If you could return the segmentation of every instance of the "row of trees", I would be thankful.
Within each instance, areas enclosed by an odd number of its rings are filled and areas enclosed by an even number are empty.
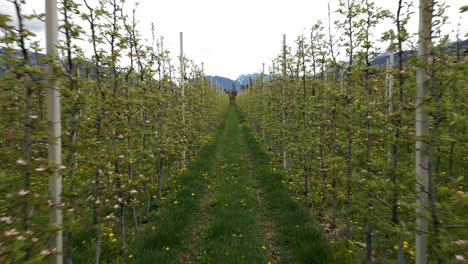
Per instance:
[[[59,11],[59,29],[62,36],[57,47],[60,54],[53,78],[58,81],[62,104],[62,132],[63,156],[60,172],[63,177],[62,203],[56,205],[48,197],[47,175],[57,164],[47,163],[47,146],[51,135],[47,134],[46,72],[44,66],[49,58],[43,55],[34,34],[25,27],[26,21],[42,19],[43,15],[27,15],[23,12],[25,1],[8,0],[16,11],[16,25],[11,16],[0,14],[1,61],[0,90],[0,230],[0,263],[31,263],[42,260],[49,255],[64,255],[67,263],[93,261],[97,263],[115,258],[115,254],[126,250],[128,242],[138,236],[144,224],[150,221],[150,209],[158,205],[171,188],[174,177],[184,171],[187,160],[191,159],[225,111],[228,99],[204,79],[203,70],[181,56],[181,78],[175,78],[176,69],[170,60],[162,38],[157,38],[152,27],[152,39],[144,41],[137,28],[136,7],[127,11],[123,0],[83,1],[81,5],[72,0],[61,0]],[[48,225],[49,207],[60,208],[64,215],[64,227]],[[50,248],[46,242],[62,227],[64,235],[64,252],[56,252],[58,248]],[[83,51],[83,41],[91,44],[91,51]]]
[[[377,7],[373,0],[340,0],[334,22],[330,11],[327,28],[321,21],[312,26],[310,37],[300,36],[295,40],[296,49],[283,45],[283,51],[270,68],[271,80],[267,81],[262,77],[244,89],[236,100],[259,137],[273,153],[295,187],[297,198],[313,208],[336,249],[352,261],[387,263],[401,263],[416,258],[416,263],[462,261],[467,250],[467,197],[464,193],[467,162],[466,135],[467,114],[466,99],[468,90],[467,61],[464,57],[459,33],[455,44],[441,33],[446,21],[442,5],[435,5],[433,1],[420,1],[421,16],[418,55],[412,48],[412,40],[407,28],[414,7],[400,0],[395,14]],[[381,39],[371,33],[385,20],[390,20],[396,27],[385,32]],[[387,41],[389,46],[385,54],[379,54],[373,46],[377,41]],[[340,62],[340,52],[346,53],[346,59]],[[416,95],[416,81],[419,89]]]

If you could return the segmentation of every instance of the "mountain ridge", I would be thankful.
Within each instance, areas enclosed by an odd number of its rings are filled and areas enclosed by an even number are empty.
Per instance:
[[[231,79],[226,77],[216,75],[212,76],[206,76],[206,78],[213,81],[213,85],[221,87],[224,90],[230,90],[233,88],[238,91],[242,88],[241,87],[249,84],[250,80],[253,81],[257,80],[262,75],[259,73],[252,73],[248,74],[242,74],[234,80]],[[269,75],[265,75],[263,80],[267,80],[271,77]]]

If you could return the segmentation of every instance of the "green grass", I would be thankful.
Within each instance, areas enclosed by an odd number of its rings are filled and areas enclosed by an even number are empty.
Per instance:
[[[258,220],[255,196],[253,189],[254,179],[250,176],[245,153],[246,147],[242,141],[239,123],[239,115],[233,106],[229,111],[223,145],[221,158],[216,177],[213,178],[212,185],[213,194],[206,209],[207,218],[206,231],[202,238],[201,245],[195,253],[200,263],[266,263],[267,255],[266,250],[262,250],[263,242],[262,230]]]
[[[270,165],[271,157],[262,149],[249,130],[247,126],[243,125],[243,133],[249,148],[250,158],[253,162],[252,166],[255,170],[259,186],[262,190],[264,203],[266,207],[265,212],[268,217],[272,219],[274,226],[278,234],[275,240],[276,246],[284,250],[280,255],[280,261],[283,263],[333,263],[335,262],[329,245],[318,225],[312,218],[308,210],[304,207],[290,198],[286,186],[281,182],[282,176],[276,173],[273,173]]]
[[[158,211],[151,216],[156,220],[151,224],[147,225],[143,231],[143,234],[131,251],[135,257],[136,263],[179,263],[178,256],[184,249],[184,242],[190,235],[190,228],[194,222],[195,216],[200,212],[200,200],[207,191],[208,180],[214,167],[216,156],[222,135],[219,131],[226,129],[224,121],[217,129],[215,141],[209,143],[202,148],[196,160],[188,164],[188,169],[179,179],[181,187],[173,197],[169,196]],[[153,226],[156,228],[154,231]]]
[[[241,119],[239,112],[235,106],[230,106],[225,122],[219,127],[215,139],[202,148],[196,161],[189,164],[188,171],[179,178],[180,188],[173,196],[167,198],[160,209],[152,214],[154,221],[146,227],[141,238],[130,249],[136,263],[221,263],[225,264],[244,263],[320,263],[334,263],[330,248],[318,226],[313,220],[307,208],[292,200],[289,196],[287,188],[281,183],[281,175],[271,172],[271,157],[263,151]],[[154,225],[157,230],[151,230]]]

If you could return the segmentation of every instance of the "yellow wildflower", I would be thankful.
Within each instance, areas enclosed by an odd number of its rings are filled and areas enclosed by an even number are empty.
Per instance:
[[[268,250],[267,249],[267,247],[263,245],[262,244],[261,249],[264,251]]]

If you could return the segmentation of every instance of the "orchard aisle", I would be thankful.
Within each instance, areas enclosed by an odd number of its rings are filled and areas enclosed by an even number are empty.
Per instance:
[[[135,259],[140,263],[329,263],[333,261],[326,241],[306,209],[289,198],[286,186],[282,184],[280,175],[272,174],[270,158],[262,149],[242,121],[240,114],[235,106],[231,106],[224,122],[219,129],[215,140],[203,148],[195,162],[190,165],[187,173],[182,176],[180,190],[175,197],[169,198],[166,204],[157,215],[159,222],[155,232],[147,234],[139,247],[140,254]]]

